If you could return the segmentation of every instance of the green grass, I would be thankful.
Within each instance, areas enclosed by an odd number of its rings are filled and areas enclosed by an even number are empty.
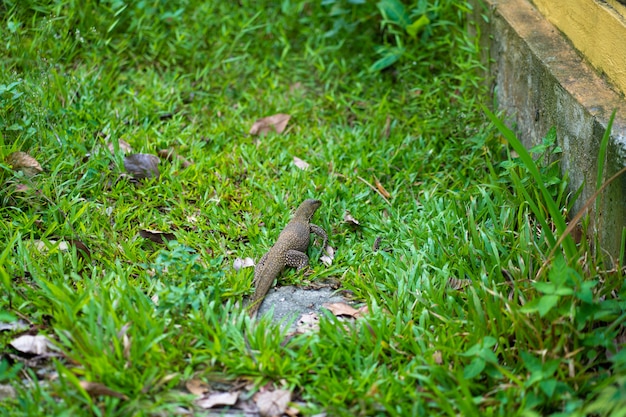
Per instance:
[[[3,59],[0,63],[0,198],[0,243],[0,322],[22,317],[33,324],[33,333],[49,335],[62,353],[38,366],[21,361],[9,345],[17,332],[0,332],[0,384],[14,384],[18,398],[0,401],[0,412],[9,415],[171,415],[180,407],[193,407],[183,382],[193,379],[282,387],[292,390],[305,416],[325,411],[330,415],[619,415],[626,401],[626,355],[613,346],[622,334],[626,308],[623,269],[591,256],[592,236],[568,241],[548,256],[567,224],[562,214],[572,203],[556,164],[534,164],[532,157],[559,154],[554,134],[527,156],[514,136],[495,122],[520,158],[514,158],[479,105],[488,100],[479,77],[477,48],[463,33],[465,5],[462,1],[416,2],[415,17],[428,15],[430,22],[415,39],[383,20],[375,4],[355,5],[339,1],[325,7],[315,2],[224,2],[191,0],[130,2],[4,0],[0,5]],[[235,257],[260,259],[301,200],[314,197],[324,201],[314,221],[328,231],[337,254],[330,269],[314,261],[309,279],[337,278],[372,313],[348,326],[327,315],[322,318],[319,332],[289,338],[266,319],[251,321],[239,306],[251,289],[252,269],[233,270]],[[123,178],[123,154],[108,152],[108,141],[126,140],[136,152],[151,153],[170,147],[195,164],[161,161],[160,178],[137,185]],[[292,115],[286,134],[252,137],[247,134],[254,120],[279,112]],[[14,151],[25,151],[39,161],[45,171],[31,178],[12,169],[5,158]],[[407,50],[392,67],[374,72],[381,47]],[[173,232],[177,241],[163,246],[138,236],[142,228]],[[88,395],[79,381],[100,382],[127,398]],[[53,244],[41,251],[35,243],[75,239],[85,243],[91,255],[86,257],[74,244],[64,251]],[[389,204],[365,183],[377,180],[390,192]],[[450,278],[472,280],[464,290],[455,290],[446,284]],[[363,225],[356,230],[342,221],[346,209]],[[306,172],[292,164],[295,155],[311,165]],[[289,272],[280,282],[300,282],[302,277]],[[383,250],[371,250],[378,236]]]

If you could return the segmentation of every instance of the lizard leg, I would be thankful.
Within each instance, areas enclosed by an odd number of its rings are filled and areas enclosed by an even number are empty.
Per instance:
[[[297,268],[297,272],[304,268],[308,265],[309,260],[308,256],[304,253],[296,250],[288,250],[285,255],[285,265],[296,268]]]
[[[257,285],[256,284],[261,274],[262,269],[264,268],[266,259],[267,259],[268,253],[265,253],[261,258],[255,267],[255,272],[253,281],[253,285]]]
[[[322,250],[326,248],[328,240],[328,236],[324,229],[314,224],[310,224],[310,232],[313,233],[323,239]]]

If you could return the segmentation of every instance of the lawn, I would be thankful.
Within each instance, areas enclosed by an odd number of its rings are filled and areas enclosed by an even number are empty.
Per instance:
[[[590,219],[583,217],[577,233],[569,233],[567,215],[575,198],[558,168],[558,132],[551,132],[541,145],[526,153],[515,136],[481,105],[490,102],[476,44],[466,33],[467,4],[461,0],[418,1],[281,1],[148,0],[144,1],[4,0],[0,4],[0,202],[0,414],[10,416],[89,416],[249,415],[408,416],[414,415],[513,416],[623,416],[626,405],[625,295],[623,260],[608,260],[595,253],[596,238],[583,232]],[[312,221],[326,230],[335,253],[330,265],[319,262],[320,247],[310,246],[311,265],[305,273],[287,270],[276,285],[334,284],[363,314],[354,320],[321,311],[317,330],[289,335],[266,317],[250,318],[242,306],[253,291],[253,267],[234,268],[239,259],[258,259],[269,249],[297,206],[308,197],[323,201]],[[279,113],[283,122],[255,133],[256,121]],[[211,405],[212,400],[237,393],[237,405]],[[17,342],[37,340],[41,351]],[[128,169],[138,157],[143,169]]]

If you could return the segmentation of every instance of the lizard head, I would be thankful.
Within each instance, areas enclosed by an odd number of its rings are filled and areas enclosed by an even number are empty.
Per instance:
[[[294,216],[300,218],[305,218],[307,221],[311,219],[315,212],[321,205],[321,201],[316,199],[307,199],[301,203],[296,212]]]

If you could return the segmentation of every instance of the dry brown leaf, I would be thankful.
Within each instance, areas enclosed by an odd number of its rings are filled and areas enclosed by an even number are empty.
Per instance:
[[[285,410],[285,414],[289,417],[295,417],[300,415],[300,409],[295,407],[289,407]]]
[[[233,392],[216,392],[210,393],[206,395],[202,398],[196,401],[196,404],[200,407],[206,409],[212,408],[216,406],[230,406],[234,405],[237,401],[240,393],[238,390]]]
[[[352,226],[360,226],[360,224],[358,220],[356,220],[346,209],[344,216],[344,222],[347,223]]]
[[[37,160],[25,152],[18,151],[10,154],[6,157],[6,162],[11,165],[14,170],[18,171],[22,171],[26,176],[31,177],[39,173],[44,172],[41,166]]]
[[[391,119],[390,115],[387,115],[384,128],[383,131],[382,137],[386,139],[387,138],[390,136],[391,124]]]
[[[202,396],[209,391],[210,388],[208,384],[202,381],[195,379],[191,379],[193,380],[186,381],[185,384],[186,387],[189,391],[191,393],[198,396]]]
[[[388,199],[392,197],[391,196],[390,194],[376,178],[375,180],[375,184],[377,189],[381,195]]]
[[[470,285],[472,281],[469,279],[460,279],[452,277],[450,277],[447,282],[448,287],[449,287],[455,290],[460,290]]]
[[[319,317],[317,313],[312,312],[312,313],[303,314],[297,321],[296,325],[295,334],[303,334],[313,332],[317,332],[319,329]]]
[[[127,400],[128,398],[127,396],[121,393],[111,389],[102,383],[85,381],[80,381],[80,386],[91,396],[107,396]]]
[[[382,237],[381,236],[377,236],[374,242],[373,247],[373,252],[375,252],[379,250],[381,241],[382,241]]]
[[[303,160],[299,158],[294,156],[293,158],[293,162],[296,167],[302,170],[306,170],[309,168],[309,164]]]
[[[356,315],[355,313],[355,318],[357,318],[365,316],[365,315],[369,314],[369,308],[367,305],[363,305],[358,309]]]
[[[140,154],[130,154],[124,158],[124,166],[127,172],[137,179],[152,178],[158,178],[160,174],[158,169],[159,159],[156,155],[138,153]]]
[[[32,243],[34,243],[36,249],[43,253],[47,253],[49,246],[54,247],[56,246],[56,249],[62,252],[64,252],[68,250],[70,246],[68,242],[62,241],[52,240],[48,240],[47,242],[40,240],[36,240]]]
[[[47,337],[42,335],[38,335],[34,336],[30,335],[22,335],[11,341],[10,344],[11,346],[20,352],[29,354],[38,355],[43,355],[47,353],[49,348],[51,344]]]
[[[91,256],[90,250],[88,248],[83,242],[77,239],[72,239],[68,242],[77,248],[77,255],[84,260],[86,258],[90,258]]]
[[[119,149],[123,154],[130,153],[133,151],[131,145],[129,144],[125,141],[121,139],[118,140],[118,145]],[[115,152],[115,147],[113,142],[108,142],[107,146],[110,152],[113,153]]]
[[[284,114],[277,114],[270,116],[256,120],[251,128],[249,132],[252,135],[264,135],[270,132],[274,131],[279,134],[283,133],[291,117],[290,115]]]
[[[243,268],[249,267],[253,267],[255,266],[253,258],[247,257],[243,259],[239,258],[236,258],[233,263],[233,268],[237,271],[238,271]]]
[[[336,303],[324,303],[323,306],[336,316],[340,316],[342,315],[352,317],[357,317],[360,311],[345,303],[339,302]]]
[[[175,240],[175,236],[173,233],[147,229],[143,229],[139,231],[139,235],[144,238],[148,239],[156,243],[160,244],[170,240]]]
[[[91,254],[89,250],[85,244],[81,241],[77,239],[72,239],[69,241],[65,241],[49,240],[47,241],[37,240],[33,242],[35,247],[42,253],[47,253],[49,248],[54,248],[59,251],[64,252],[68,251],[72,245],[76,247],[77,254],[80,258],[84,260],[90,258]]]
[[[329,245],[327,245],[324,249],[325,254],[320,257],[320,261],[327,267],[331,266],[335,256],[335,249],[333,248]]]
[[[15,185],[15,191],[17,192],[24,193],[28,192],[31,188],[27,185],[19,183]]]
[[[175,149],[169,148],[167,149],[162,149],[158,151],[158,156],[171,162],[175,160],[179,160],[183,168],[187,168],[193,164],[193,162],[188,160],[180,155],[176,153]]]
[[[259,409],[259,412],[262,417],[272,417],[281,416],[286,410],[288,405],[291,401],[291,391],[286,390],[277,389],[279,390],[260,392],[253,397]]]
[[[317,313],[309,313],[301,315],[296,324],[296,329],[294,333],[299,334],[309,333],[318,331],[320,328],[320,319]]]
[[[18,320],[13,322],[5,323],[7,322],[0,322],[0,332],[5,331],[21,331],[25,330],[29,328],[29,324],[25,321],[21,319]]]

